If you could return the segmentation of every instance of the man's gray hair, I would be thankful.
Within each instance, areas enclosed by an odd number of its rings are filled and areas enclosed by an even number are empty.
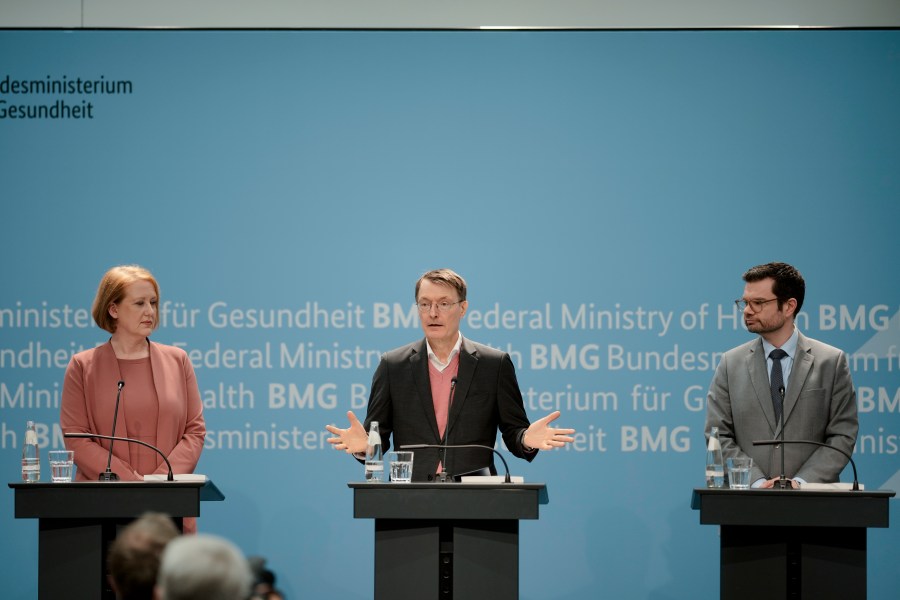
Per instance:
[[[249,597],[253,580],[249,566],[243,554],[234,544],[223,538],[206,533],[179,537],[168,544],[163,554],[157,583],[162,600],[199,600],[203,599],[232,600],[245,600]]]

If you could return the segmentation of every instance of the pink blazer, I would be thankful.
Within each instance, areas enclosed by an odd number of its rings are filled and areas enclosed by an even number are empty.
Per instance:
[[[199,390],[193,368],[185,352],[179,348],[150,342],[150,360],[154,385],[159,401],[156,441],[152,442],[167,456],[175,473],[192,473],[200,457],[206,433]],[[98,347],[76,354],[67,366],[61,403],[60,425],[64,433],[75,432],[110,435],[120,374],[114,351],[109,342]],[[74,450],[78,480],[96,481],[100,473],[105,472],[109,448],[108,440],[65,439],[67,449]],[[128,463],[129,451],[127,442],[115,442],[111,469],[124,481],[142,479],[145,473],[139,473]],[[142,410],[142,406],[129,404],[127,384],[123,389],[118,415],[116,436],[128,437],[125,412]],[[163,474],[168,471],[161,457],[153,473]]]

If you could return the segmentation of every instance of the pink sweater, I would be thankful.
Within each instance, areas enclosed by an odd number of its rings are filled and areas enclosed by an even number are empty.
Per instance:
[[[143,440],[160,448],[170,461],[175,473],[192,473],[199,460],[206,432],[200,395],[192,365],[183,349],[150,342],[150,357],[153,384],[159,401],[155,437]],[[74,355],[66,371],[61,402],[60,423],[63,431],[111,435],[118,381],[122,378],[112,344],[106,344]],[[105,471],[109,445],[106,440],[66,439],[66,447],[75,452],[78,480],[96,481],[100,473]],[[130,450],[127,443],[116,442],[111,468],[124,481],[142,479],[145,472],[139,472],[129,463]],[[129,388],[127,380],[120,402],[116,436],[129,437],[126,414],[134,416],[151,409],[129,401]],[[167,473],[166,463],[159,458],[153,473]]]

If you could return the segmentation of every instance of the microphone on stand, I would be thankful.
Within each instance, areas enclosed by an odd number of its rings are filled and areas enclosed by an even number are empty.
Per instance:
[[[453,377],[451,380],[444,435],[441,443],[443,447],[442,453],[442,469],[439,475],[439,481],[442,482],[452,481],[452,475],[448,479],[447,458],[448,454],[446,450],[449,437],[450,421],[450,412],[455,394],[456,385],[458,381],[458,377]]]
[[[806,444],[819,446],[829,448],[842,454],[847,457],[852,467],[853,473],[853,479],[852,490],[859,491],[859,486],[856,466],[850,454],[836,447],[824,443],[807,440],[759,440],[751,442],[754,446],[788,444]],[[784,469],[782,466],[782,478]],[[782,447],[782,452],[785,450]]]
[[[450,445],[426,444],[410,444],[400,446],[400,449],[409,450],[430,448],[445,449],[455,449],[478,448],[488,450],[497,455],[501,460],[505,469],[505,479],[504,483],[511,483],[511,477],[507,462],[501,453],[491,446],[476,444]],[[452,475],[445,480],[452,481]]]
[[[115,473],[111,471],[111,461],[113,454],[113,445],[115,438],[116,430],[118,411],[122,389],[126,383],[122,380],[119,380],[117,386],[117,394],[111,436],[109,436],[110,442],[107,465],[105,472],[101,473],[99,477],[99,481],[115,481],[119,480],[119,476]]]
[[[160,449],[152,445],[141,440],[123,437],[110,436],[87,433],[64,433],[64,437],[69,438],[94,438],[110,440],[112,445],[112,441],[119,441],[131,443],[136,443],[152,449],[162,457],[168,468],[167,481],[174,481],[173,471],[170,463],[168,459]],[[107,465],[107,472],[101,474],[100,481],[112,481],[119,480],[118,474],[112,473],[113,478],[105,478],[110,471]]]
[[[779,387],[779,391],[781,403],[780,418],[780,438],[783,443],[784,440],[784,419],[785,405],[784,407],[785,389],[783,385]],[[788,485],[785,475],[785,450],[783,445],[781,445],[781,470],[779,482],[780,489],[787,489]]]

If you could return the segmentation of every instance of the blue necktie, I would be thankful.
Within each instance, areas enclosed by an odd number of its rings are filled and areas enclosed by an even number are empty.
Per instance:
[[[782,391],[784,387],[783,373],[781,363],[781,359],[788,356],[786,352],[779,348],[775,348],[769,355],[773,360],[770,379],[771,395],[775,414],[776,422],[781,422],[781,417],[783,409],[783,402]]]

